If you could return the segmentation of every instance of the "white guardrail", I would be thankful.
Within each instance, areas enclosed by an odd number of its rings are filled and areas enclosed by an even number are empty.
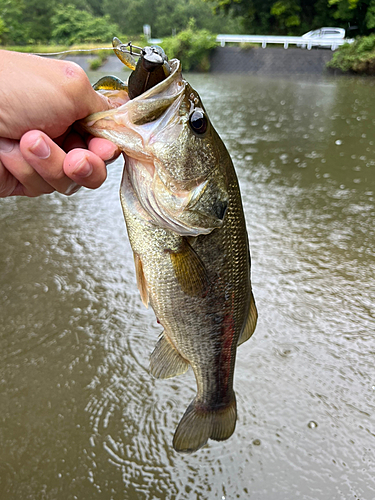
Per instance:
[[[314,46],[331,48],[331,50],[336,50],[337,48],[345,43],[352,43],[355,39],[319,38],[312,39],[294,36],[275,36],[253,35],[233,35],[221,34],[217,36],[216,41],[220,43],[222,47],[227,43],[254,43],[261,44],[262,48],[266,48],[267,44],[282,44],[286,50],[291,45],[296,45],[309,50]]]

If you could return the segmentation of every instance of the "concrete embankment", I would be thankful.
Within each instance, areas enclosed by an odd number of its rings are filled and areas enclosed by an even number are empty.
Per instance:
[[[306,75],[321,75],[326,72],[326,64],[332,57],[332,51],[328,49],[320,49],[310,50],[294,48],[285,49],[268,47],[264,49],[260,48],[242,49],[238,47],[231,46],[229,47],[218,47],[211,53],[211,72],[216,73],[246,73],[272,75],[293,75],[297,74]],[[115,56],[111,55],[100,69],[108,74],[121,71],[125,68],[122,62]],[[89,70],[90,61],[96,57],[95,55],[85,56],[71,56],[66,58],[79,64],[85,71]]]
[[[281,47],[275,48],[271,47],[261,48],[242,49],[238,47],[219,47],[214,50],[211,56],[211,72],[218,73],[246,73],[272,75],[291,75],[295,74],[314,75],[320,75],[326,72],[326,64],[332,57],[333,52],[328,49],[315,49],[309,50],[297,48],[291,48],[285,49]]]

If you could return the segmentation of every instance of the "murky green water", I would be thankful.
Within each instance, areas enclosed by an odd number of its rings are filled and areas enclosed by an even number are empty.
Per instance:
[[[126,234],[118,196],[122,167],[120,159],[109,168],[109,180],[97,191],[82,190],[69,199],[57,194],[36,199],[7,199],[0,202],[0,498],[6,500],[235,499],[276,500],[352,499],[371,500],[375,497],[375,88],[374,80],[327,79],[315,82],[252,77],[191,76],[189,80],[200,92],[209,113],[233,157],[240,180],[251,243],[254,291],[260,316],[256,334],[239,349],[235,380],[239,417],[235,435],[225,443],[209,442],[208,446],[191,456],[177,455],[170,445],[177,423],[196,391],[192,373],[166,381],[155,381],[148,373],[148,357],[160,331],[151,310],[143,308],[136,288],[132,256]]]

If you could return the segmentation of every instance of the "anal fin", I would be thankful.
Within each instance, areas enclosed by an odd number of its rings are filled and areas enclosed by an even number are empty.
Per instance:
[[[238,341],[237,346],[238,346],[247,341],[251,337],[254,332],[257,322],[258,315],[253,294],[251,291],[250,306],[249,311],[246,323],[243,331]]]
[[[150,370],[152,375],[156,378],[167,379],[185,373],[189,366],[188,361],[183,358],[169,340],[163,331],[150,357]]]
[[[134,252],[134,259],[136,275],[137,284],[141,297],[141,299],[146,308],[148,308],[149,298],[149,294],[147,285],[146,280],[144,275],[142,262],[138,254]]]
[[[180,250],[177,252],[171,252],[171,259],[174,271],[182,290],[187,294],[191,296],[201,296],[206,292],[209,283],[205,267],[203,263],[198,255],[189,243],[185,237],[183,240]]]

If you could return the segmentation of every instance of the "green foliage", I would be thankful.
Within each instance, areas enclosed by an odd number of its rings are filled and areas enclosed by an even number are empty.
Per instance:
[[[344,72],[353,72],[359,74],[375,74],[375,34],[365,37],[361,37],[355,40],[355,42],[351,44],[345,44],[338,49],[334,54],[332,60],[326,65],[331,68],[338,69]]]
[[[131,36],[142,33],[143,31],[143,24],[151,24],[155,18],[153,6],[154,0],[102,0],[102,6],[103,12],[109,16],[112,22],[116,22],[121,28],[121,33],[126,33]]]
[[[340,23],[343,27],[347,27],[350,24],[358,26],[358,30],[357,34],[365,35],[370,33],[375,26],[375,0],[328,0],[328,4],[332,13],[334,19]]]
[[[366,13],[365,20],[366,25],[368,29],[372,29],[375,28],[375,0],[372,0],[369,5]]]
[[[340,19],[345,19],[350,20],[352,16],[353,12],[357,7],[360,0],[328,0],[328,5],[335,8],[334,17]]]
[[[69,38],[69,42],[82,41],[109,40],[108,33],[114,31],[118,34],[118,26],[114,30],[114,25],[108,17],[93,17],[100,9],[98,3],[102,4],[102,0],[68,0],[57,2],[53,0],[0,0],[0,17],[4,24],[4,28],[0,34],[1,42],[5,44],[21,45],[50,42],[53,38],[53,31],[56,30],[60,40],[66,42]],[[64,26],[59,33],[56,23],[61,20]],[[67,33],[70,26],[72,30],[72,37]],[[82,36],[76,36],[81,29]],[[60,13],[65,12],[65,17]],[[68,19],[71,14],[72,18]],[[64,36],[60,36],[65,32]]]
[[[76,43],[84,42],[88,43],[95,42],[109,42],[120,31],[116,24],[110,22],[109,16],[99,17],[95,17],[87,11],[78,10],[74,5],[70,4],[64,7],[57,7],[51,21],[52,25],[52,31],[51,35],[54,40],[59,43],[66,43],[70,45]]]
[[[215,10],[227,13],[240,17],[247,33],[260,34],[289,34],[302,35],[304,32],[324,26],[336,26],[347,28],[349,24],[358,26],[356,34],[369,34],[371,29],[375,28],[375,0],[243,0],[205,0],[212,4]]]
[[[260,46],[260,44],[251,43],[247,42],[240,42],[239,45],[240,49],[244,51],[248,51],[255,48],[259,48]]]
[[[242,32],[239,20],[236,20],[221,13],[218,15],[213,15],[212,8],[209,4],[201,0],[155,0],[155,16],[151,23],[153,36],[162,37],[170,36],[185,29],[191,19],[195,19],[195,25],[197,29],[205,29],[214,33],[234,33]]]
[[[209,70],[209,54],[216,46],[216,36],[206,30],[199,30],[195,28],[195,20],[191,19],[186,30],[179,32],[178,35],[164,39],[161,45],[170,60],[172,58],[177,58],[181,60],[183,70],[188,71],[192,70],[207,71]]]
[[[4,20],[0,17],[0,40],[2,40],[3,35],[5,32],[5,24]]]
[[[280,31],[284,31],[288,32],[288,29],[295,26],[299,26],[301,24],[300,15],[301,7],[292,0],[288,1],[283,0],[279,0],[273,4],[270,11],[271,14],[275,19],[279,27]]]
[[[348,24],[358,26],[357,32],[349,32],[349,36],[370,34],[375,27],[375,0],[58,0],[0,0],[0,42],[5,45],[47,44],[55,41],[66,44],[81,42],[93,43],[96,41],[109,42],[113,35],[120,36],[125,33],[124,40],[128,41],[140,36],[144,24],[151,25],[153,38],[164,38],[184,31],[190,19],[195,19],[196,30],[207,30],[213,33],[291,34],[300,35],[307,31],[324,26],[340,26],[348,29]]]
[[[0,0],[0,17],[2,20],[2,26],[1,41],[5,44],[11,42],[22,44],[23,43],[27,43],[28,35],[28,28],[22,23],[23,14],[25,7],[23,0],[16,2],[12,0]]]
[[[99,57],[92,59],[89,64],[90,69],[92,70],[96,70],[100,68],[102,66],[103,62]]]
[[[97,53],[97,57],[96,57],[90,61],[89,66],[91,70],[96,70],[98,69],[107,61],[108,57],[108,52],[106,51],[100,51]]]
[[[195,18],[197,29],[206,29],[213,32],[230,33],[242,32],[239,19],[229,16],[225,16],[222,12],[218,15],[213,14],[211,5],[202,0],[103,0],[102,4],[103,12],[110,15],[111,20],[119,24],[122,32],[127,33],[130,38],[143,32],[143,24],[149,24],[152,29],[152,37],[162,38],[167,37],[184,30],[188,23],[190,18]]]

